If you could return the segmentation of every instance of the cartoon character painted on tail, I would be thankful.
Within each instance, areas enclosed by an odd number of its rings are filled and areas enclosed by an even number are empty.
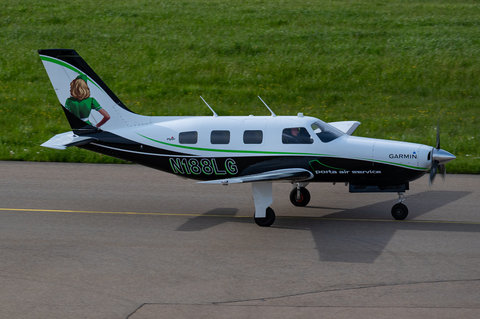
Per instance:
[[[104,124],[110,119],[110,115],[100,105],[93,97],[90,97],[90,90],[87,83],[87,77],[84,75],[78,75],[70,84],[70,97],[66,100],[65,104],[65,108],[80,119],[88,124],[92,125],[89,119],[91,111],[94,110],[98,111],[102,116],[103,114],[103,119],[95,125],[98,128]]]

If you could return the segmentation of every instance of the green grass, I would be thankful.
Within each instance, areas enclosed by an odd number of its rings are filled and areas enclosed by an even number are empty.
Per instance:
[[[146,115],[211,115],[199,97],[203,96],[219,115],[266,115],[270,114],[256,96],[260,95],[278,115],[294,115],[299,112],[328,121],[357,120],[363,122],[354,135],[415,142],[434,146],[437,123],[441,125],[442,147],[456,155],[458,159],[448,164],[447,171],[458,173],[480,173],[479,120],[480,88],[480,4],[477,0],[357,1],[342,0],[266,1],[184,0],[179,1],[83,1],[3,0],[0,15],[0,160],[96,162],[121,162],[110,158],[74,148],[59,152],[38,146],[54,135],[70,130],[36,50],[51,48],[75,48],[131,110]]]

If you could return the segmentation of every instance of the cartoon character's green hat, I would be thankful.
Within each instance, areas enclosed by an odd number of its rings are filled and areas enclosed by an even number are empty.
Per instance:
[[[76,79],[81,79],[85,81],[87,84],[87,76],[83,74],[81,74],[77,76]]]

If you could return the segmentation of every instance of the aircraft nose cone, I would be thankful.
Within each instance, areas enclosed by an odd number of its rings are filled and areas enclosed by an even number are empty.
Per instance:
[[[439,164],[444,164],[457,158],[456,157],[456,156],[444,150],[440,149],[433,149],[433,160],[439,162]]]

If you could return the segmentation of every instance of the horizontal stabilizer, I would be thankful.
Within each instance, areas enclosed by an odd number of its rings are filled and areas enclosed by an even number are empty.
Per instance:
[[[283,169],[277,170],[256,174],[241,176],[233,178],[216,180],[210,181],[200,182],[198,183],[211,184],[219,184],[226,185],[230,184],[251,182],[270,181],[278,180],[297,181],[301,181],[308,180],[313,178],[313,173],[305,169],[299,168],[293,168],[289,169]]]
[[[327,123],[330,125],[338,129],[348,135],[352,135],[353,133],[358,127],[361,123],[357,121],[342,121],[340,122],[333,122]]]
[[[71,146],[78,146],[87,144],[91,142],[97,141],[97,139],[92,137],[80,136],[76,135],[72,131],[59,134],[56,135],[46,142],[41,145],[41,146],[45,147],[59,150],[63,150]]]

